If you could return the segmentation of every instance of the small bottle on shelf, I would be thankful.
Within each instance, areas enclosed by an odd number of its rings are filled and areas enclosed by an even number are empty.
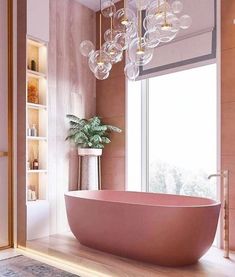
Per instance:
[[[31,70],[33,71],[37,71],[37,65],[35,60],[33,58],[31,61]]]
[[[30,189],[28,189],[27,194],[27,199],[28,201],[32,201],[32,190]]]
[[[27,131],[27,136],[31,136],[31,129],[28,124]]]
[[[36,193],[33,189],[31,193],[32,201],[36,201],[37,200]]]
[[[39,170],[39,163],[37,158],[35,158],[32,163],[32,166],[33,170]]]
[[[32,124],[31,132],[31,136],[37,137],[38,133],[37,131],[36,124]]]
[[[27,192],[27,201],[36,201],[37,199],[36,191],[33,189],[31,189],[31,185]]]

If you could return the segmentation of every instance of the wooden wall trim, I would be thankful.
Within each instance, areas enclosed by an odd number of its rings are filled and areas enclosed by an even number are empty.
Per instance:
[[[8,0],[8,179],[8,187],[9,185],[8,193],[8,210],[10,215],[9,218],[8,226],[9,234],[9,247],[13,247],[13,153],[13,98],[13,0]]]
[[[26,147],[25,143],[26,125],[26,111],[25,107],[26,103],[26,92],[25,94],[26,86],[26,45],[27,23],[27,0],[17,1],[17,146],[18,144],[17,151],[17,224],[17,245],[24,246],[26,245],[26,191],[26,170],[25,166],[26,156]]]

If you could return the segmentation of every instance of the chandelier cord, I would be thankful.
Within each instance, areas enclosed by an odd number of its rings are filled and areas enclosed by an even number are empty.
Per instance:
[[[164,22],[166,26],[167,24],[167,1],[165,0],[164,3]]]
[[[100,28],[99,32],[100,30],[100,39],[99,37],[100,43],[100,50],[101,52],[102,42],[102,36],[101,38],[102,34],[102,15],[101,10],[102,2],[101,4],[102,0],[100,0],[100,23],[99,21],[100,25],[99,28],[100,26],[99,30]]]
[[[111,41],[113,41],[113,18],[111,15],[110,19],[110,23],[111,37]]]

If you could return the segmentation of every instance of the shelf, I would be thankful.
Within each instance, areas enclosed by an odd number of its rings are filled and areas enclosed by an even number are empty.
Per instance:
[[[31,169],[33,170],[27,170],[27,173],[47,173],[47,169],[43,169],[35,170]]]
[[[48,175],[48,108],[48,53],[47,44],[36,39],[28,38],[27,43],[26,78],[26,103],[25,107],[26,117],[26,124],[30,129],[34,124],[37,131],[37,136],[27,136],[27,135],[35,132],[26,132],[25,144],[26,142],[26,159],[25,163],[26,177],[26,201],[25,201],[27,208],[27,239],[34,239],[47,236],[49,235],[50,218],[50,214],[48,192],[49,190]],[[39,167],[33,166],[33,162],[35,158],[37,158]],[[33,198],[37,198],[35,201],[27,201]],[[30,191],[30,190],[35,192],[36,197]],[[40,226],[38,219],[42,221]],[[40,168],[36,170],[31,168]]]
[[[35,39],[28,38],[28,44],[39,48],[40,47],[47,46],[47,43],[43,41],[39,40],[35,40]]]
[[[30,110],[31,109],[39,110],[44,109],[42,110],[47,110],[47,106],[45,105],[30,103],[28,101],[27,106]]]
[[[48,204],[48,200],[43,200],[39,199],[34,201],[28,201],[27,199],[27,205],[37,205],[44,204]]]
[[[47,137],[33,136],[27,136],[28,141],[29,140],[40,141],[47,141]]]
[[[47,78],[46,74],[42,73],[43,72],[33,71],[28,69],[27,71],[27,75],[30,77],[39,79],[42,78],[46,79]]]

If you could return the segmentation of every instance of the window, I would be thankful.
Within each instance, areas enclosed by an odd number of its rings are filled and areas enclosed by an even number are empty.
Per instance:
[[[149,79],[149,191],[167,193],[201,196],[216,198],[216,185],[208,180],[208,175],[217,171],[217,96],[216,65],[213,64],[158,77]]]
[[[128,87],[128,178],[128,189],[133,190],[139,190],[139,183],[142,179],[142,187],[151,192],[179,194],[197,196],[203,196],[211,198],[216,198],[216,185],[215,180],[208,180],[208,175],[217,171],[217,96],[216,65],[212,64],[157,77],[152,78],[146,81],[133,83],[129,82]],[[142,136],[142,140],[136,138]],[[138,128],[136,122],[140,123]],[[138,149],[142,149],[141,153]],[[140,114],[142,119],[139,119]]]
[[[141,191],[141,171],[142,173],[141,164],[141,132],[142,134],[141,125],[141,97],[142,92],[141,89],[141,81],[134,82],[128,82],[127,104],[128,109],[127,116],[127,142],[128,148],[127,163],[127,178],[126,182],[128,185],[128,190],[133,191]]]

